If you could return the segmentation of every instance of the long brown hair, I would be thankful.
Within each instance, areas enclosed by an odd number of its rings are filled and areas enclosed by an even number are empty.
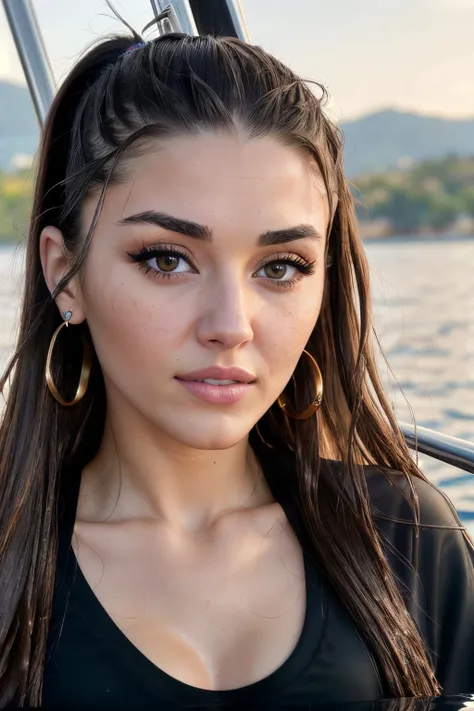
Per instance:
[[[341,135],[324,114],[325,90],[315,89],[262,49],[231,38],[170,34],[127,51],[140,37],[116,37],[103,41],[80,60],[57,93],[43,133],[26,259],[26,273],[17,348],[0,385],[9,385],[0,433],[0,706],[15,698],[19,704],[40,704],[47,634],[53,596],[58,537],[58,490],[62,474],[74,459],[74,466],[85,466],[96,453],[103,433],[106,405],[103,377],[95,354],[90,385],[80,404],[65,409],[50,396],[43,375],[51,335],[61,320],[54,300],[74,274],[80,273],[108,185],[123,179],[126,162],[121,158],[139,154],[151,138],[159,140],[208,128],[233,132],[238,125],[250,137],[271,136],[307,154],[318,166],[335,209],[326,248],[333,265],[327,270],[321,314],[307,347],[319,364],[325,384],[325,398],[316,418],[303,422],[288,421],[273,406],[258,424],[263,437],[294,454],[296,490],[313,551],[328,579],[375,654],[393,697],[440,694],[422,639],[410,617],[382,549],[371,511],[363,464],[374,464],[402,471],[407,476],[423,477],[414,463],[383,391],[375,362],[368,267],[357,229],[352,196],[343,172]],[[51,297],[46,285],[39,257],[39,234],[47,224],[60,228],[73,266]],[[65,397],[74,393],[80,368],[81,336],[90,337],[86,324],[72,328],[56,347],[55,379]],[[302,361],[295,374],[295,405],[308,402],[312,380]],[[100,196],[95,216],[85,235],[80,223],[81,203],[92,192]],[[325,464],[328,454],[342,462],[342,477],[333,477]]]

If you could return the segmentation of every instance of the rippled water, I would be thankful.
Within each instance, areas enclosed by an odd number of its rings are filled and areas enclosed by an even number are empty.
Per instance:
[[[397,382],[396,387],[384,363],[379,364],[399,420],[411,422],[412,416],[405,400],[409,402],[418,424],[469,440],[474,441],[474,239],[454,240],[417,242],[398,240],[368,243],[366,248],[371,266],[375,321],[382,345]],[[11,352],[19,309],[18,286],[22,268],[23,252],[0,246],[0,370]],[[424,457],[420,457],[421,466],[431,480],[448,494],[472,533],[474,533],[474,476]]]
[[[396,385],[383,362],[380,367],[398,417],[401,421],[412,422],[413,418],[406,400],[412,408],[417,424],[474,442],[474,238],[443,241],[412,242],[401,240],[368,243],[367,250],[372,273],[373,302],[376,326],[385,355],[396,380]],[[474,533],[474,476],[422,455],[419,460],[422,468],[432,481],[448,494],[472,533]]]

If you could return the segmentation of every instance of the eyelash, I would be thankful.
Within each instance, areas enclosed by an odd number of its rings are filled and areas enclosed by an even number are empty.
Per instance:
[[[148,261],[154,258],[171,254],[184,260],[192,269],[194,273],[197,273],[197,269],[188,255],[172,245],[160,247],[145,245],[136,253],[127,253],[134,262],[138,263],[140,269],[145,273],[151,272],[154,278],[163,279],[178,278],[182,272],[161,272],[154,269],[147,264]],[[259,266],[257,272],[269,265],[274,264],[286,264],[294,267],[299,271],[299,275],[284,281],[276,279],[267,278],[270,283],[276,287],[282,289],[292,288],[302,277],[311,275],[315,273],[315,261],[310,262],[298,255],[285,253],[287,254],[277,254],[270,259]]]

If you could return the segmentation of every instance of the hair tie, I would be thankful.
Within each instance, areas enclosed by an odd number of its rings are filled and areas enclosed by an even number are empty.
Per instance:
[[[145,47],[147,43],[145,42],[139,42],[134,44],[133,44],[128,48],[121,54],[120,53],[119,57],[122,57],[131,53],[137,49],[143,47]]]

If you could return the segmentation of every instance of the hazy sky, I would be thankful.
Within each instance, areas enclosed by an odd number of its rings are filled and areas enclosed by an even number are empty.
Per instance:
[[[322,82],[329,89],[335,114],[340,118],[346,119],[383,107],[391,106],[425,113],[456,117],[474,116],[474,0],[241,0],[252,41],[273,53],[305,77]],[[82,49],[101,34],[120,29],[120,25],[112,18],[104,0],[33,0],[48,49],[56,78],[60,80]],[[22,82],[22,73],[3,13],[0,8],[0,77]],[[139,29],[152,17],[149,0],[115,0],[114,4],[132,25]]]

